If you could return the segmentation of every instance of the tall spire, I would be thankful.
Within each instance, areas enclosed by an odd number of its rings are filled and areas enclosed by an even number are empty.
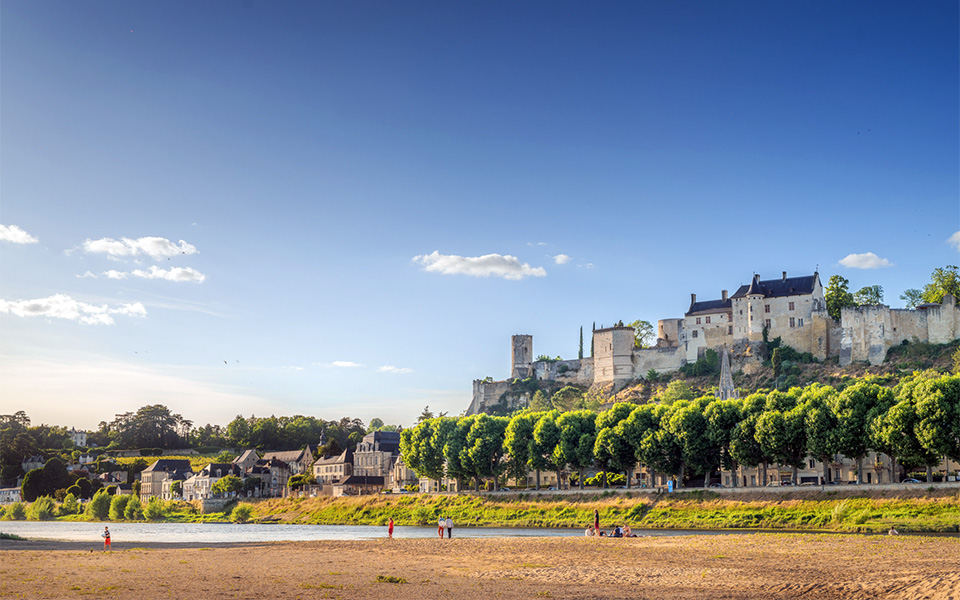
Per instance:
[[[733,384],[729,358],[726,346],[724,344],[721,361],[721,371],[719,387],[717,395],[719,399],[724,400],[739,398],[738,392]]]

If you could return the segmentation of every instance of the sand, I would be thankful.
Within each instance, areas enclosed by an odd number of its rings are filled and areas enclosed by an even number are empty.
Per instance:
[[[784,598],[823,599],[960,600],[960,537],[751,534],[723,536],[650,537],[631,539],[599,539],[593,538],[413,539],[212,545],[178,544],[133,547],[115,539],[114,551],[105,554],[96,543],[30,542],[0,541],[0,598],[120,598],[155,599],[285,598],[404,599],[530,598],[753,599]],[[402,578],[403,584],[377,581],[388,577]]]

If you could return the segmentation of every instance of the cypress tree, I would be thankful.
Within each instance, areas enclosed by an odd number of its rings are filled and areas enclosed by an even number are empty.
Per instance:
[[[593,335],[591,335],[591,339],[590,356],[593,357],[594,355],[594,346]],[[592,328],[594,332],[596,328],[595,322],[593,322]]]
[[[583,329],[581,325],[580,330],[579,346],[578,357],[579,359],[583,359]]]

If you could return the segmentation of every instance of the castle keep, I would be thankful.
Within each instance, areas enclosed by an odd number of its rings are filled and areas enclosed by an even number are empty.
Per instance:
[[[843,308],[840,323],[829,317],[819,273],[792,278],[784,271],[779,278],[763,280],[757,275],[730,295],[723,289],[718,299],[698,301],[696,294],[691,294],[691,303],[683,317],[658,320],[656,345],[649,348],[636,348],[634,328],[621,324],[592,331],[594,355],[580,360],[534,361],[532,335],[514,335],[511,339],[510,380],[473,380],[473,399],[466,414],[475,414],[504,401],[511,392],[511,380],[532,377],[565,385],[623,387],[627,382],[645,378],[651,370],[660,373],[676,371],[683,365],[694,362],[708,349],[731,348],[733,369],[742,369],[751,362],[758,362],[765,327],[769,339],[777,338],[801,353],[808,352],[820,361],[836,355],[844,367],[854,361],[883,362],[888,348],[906,341],[945,343],[960,338],[960,311],[953,296],[946,295],[941,304],[926,304],[913,309],[892,309],[884,305]],[[522,392],[509,400],[508,405],[528,403],[530,394]]]

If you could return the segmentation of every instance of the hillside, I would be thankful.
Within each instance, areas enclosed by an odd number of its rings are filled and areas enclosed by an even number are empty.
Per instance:
[[[954,364],[953,354],[958,351],[960,340],[949,344],[913,343],[894,347],[890,350],[884,363],[874,366],[861,361],[845,367],[839,366],[837,356],[822,362],[783,361],[783,387],[801,386],[816,382],[837,387],[844,387],[846,383],[868,375],[880,377],[879,382],[893,386],[901,377],[918,370],[934,369],[946,372],[952,371]],[[610,397],[609,387],[604,395],[605,404],[621,401],[644,403],[649,401],[674,381],[682,381],[692,388],[697,395],[713,393],[717,389],[719,374],[717,370],[707,375],[691,376],[678,372],[661,375],[655,382],[641,381],[628,386]],[[760,369],[749,375],[742,372],[733,373],[734,384],[741,392],[741,396],[763,389],[773,389],[774,383],[773,369],[768,359]]]

